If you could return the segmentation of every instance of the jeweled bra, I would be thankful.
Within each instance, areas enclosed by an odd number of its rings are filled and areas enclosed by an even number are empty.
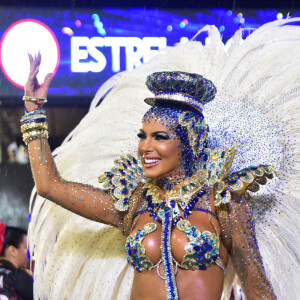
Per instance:
[[[185,246],[186,255],[185,254],[181,263],[178,262],[173,258],[174,263],[178,266],[185,269],[202,270],[206,270],[212,263],[216,263],[225,272],[225,267],[222,261],[219,257],[219,249],[220,243],[218,235],[209,231],[200,232],[195,226],[192,226],[188,220],[180,220],[177,224],[178,229],[186,233],[190,241]],[[155,264],[147,257],[145,248],[142,244],[144,237],[157,229],[156,223],[147,223],[142,229],[138,229],[135,235],[130,235],[127,237],[125,246],[127,253],[127,259],[129,264],[135,268],[139,272],[149,271],[157,267],[159,275],[159,267],[161,260],[156,264]]]
[[[219,257],[219,247],[220,243],[216,228],[210,216],[214,214],[210,211],[209,198],[206,194],[207,190],[204,187],[204,182],[197,173],[180,184],[170,191],[165,191],[157,185],[155,180],[147,180],[146,183],[147,188],[146,199],[143,204],[141,209],[136,212],[136,215],[148,211],[155,222],[163,223],[162,222],[166,209],[172,211],[172,217],[171,228],[177,227],[180,231],[185,232],[190,240],[185,247],[186,254],[180,264],[172,258],[176,265],[182,268],[189,269],[199,269],[204,270],[214,262],[224,270],[225,268],[223,263]],[[144,246],[141,243],[146,234],[153,232],[157,227],[155,223],[145,224],[145,226],[142,230],[138,230],[135,236],[130,235],[127,239],[126,244],[127,256],[129,264],[135,267],[136,270],[140,272],[150,270],[159,265],[160,261],[155,266],[146,255]],[[206,207],[196,208],[199,210],[207,212],[211,223],[216,233],[206,231],[201,233],[185,219],[191,214],[200,198],[206,195]],[[183,218],[180,214],[180,210],[184,211]]]

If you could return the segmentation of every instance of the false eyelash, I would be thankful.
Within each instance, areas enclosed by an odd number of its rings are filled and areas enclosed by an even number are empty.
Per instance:
[[[142,133],[138,133],[137,136],[138,138],[142,139],[146,138],[146,135]]]
[[[155,139],[162,140],[169,140],[171,137],[171,135],[156,135]]]

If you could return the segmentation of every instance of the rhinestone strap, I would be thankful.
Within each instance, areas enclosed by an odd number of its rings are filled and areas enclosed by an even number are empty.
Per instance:
[[[169,207],[165,207],[164,212],[164,216],[162,222],[162,259],[164,270],[165,278],[165,283],[167,298],[169,300],[177,300],[179,299],[177,287],[175,277],[175,273],[173,267],[173,261],[171,251],[171,244],[170,240],[172,224],[172,209]]]

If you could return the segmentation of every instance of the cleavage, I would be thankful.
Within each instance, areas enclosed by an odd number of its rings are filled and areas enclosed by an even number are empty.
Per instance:
[[[161,235],[162,227],[160,223],[156,222],[157,228],[155,231],[148,234],[143,238],[142,244],[145,248],[146,253],[145,254],[151,261],[154,265],[158,263],[161,258]],[[177,227],[173,227],[171,234],[171,243],[172,255],[175,260],[181,263],[185,254],[186,254],[184,247],[190,241],[186,233],[181,231]],[[200,212],[194,211],[192,215],[187,218],[200,232],[207,231],[214,233],[214,230],[210,224],[208,218],[207,213]],[[132,236],[134,236],[138,229],[142,229],[147,223],[153,223],[153,218],[147,213],[143,213],[145,214],[140,215],[139,219],[134,229],[131,233]],[[199,218],[203,222],[199,223]]]

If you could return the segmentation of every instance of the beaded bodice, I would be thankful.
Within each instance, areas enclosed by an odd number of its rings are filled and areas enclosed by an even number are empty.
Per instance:
[[[135,234],[130,234],[127,238],[126,243],[126,247],[128,263],[134,267],[137,271],[142,272],[151,270],[160,264],[161,260],[157,261],[153,261],[148,257],[147,242],[144,246],[142,242],[145,236],[150,234],[158,228],[157,223],[161,224],[166,210],[169,209],[172,213],[171,231],[169,235],[173,235],[172,231],[177,229],[177,236],[181,232],[185,233],[189,241],[177,247],[184,248],[185,254],[178,262],[174,257],[178,257],[176,250],[172,250],[172,260],[178,266],[185,269],[196,269],[205,270],[214,262],[224,270],[224,265],[219,256],[219,252],[220,242],[216,227],[212,219],[213,214],[210,209],[209,196],[209,189],[203,186],[203,181],[200,179],[191,178],[171,191],[165,191],[150,181],[147,181],[148,188],[145,199],[136,214],[138,217],[143,213],[148,212],[149,215],[153,217],[153,223],[147,223],[143,228],[139,228]],[[197,229],[196,226],[192,225],[188,219],[193,211],[203,211],[207,213],[214,232],[206,230],[202,232]],[[154,242],[159,250],[160,247],[160,241],[156,239],[150,241],[151,246]],[[150,253],[154,247],[150,247]],[[180,240],[184,239],[181,234]]]

